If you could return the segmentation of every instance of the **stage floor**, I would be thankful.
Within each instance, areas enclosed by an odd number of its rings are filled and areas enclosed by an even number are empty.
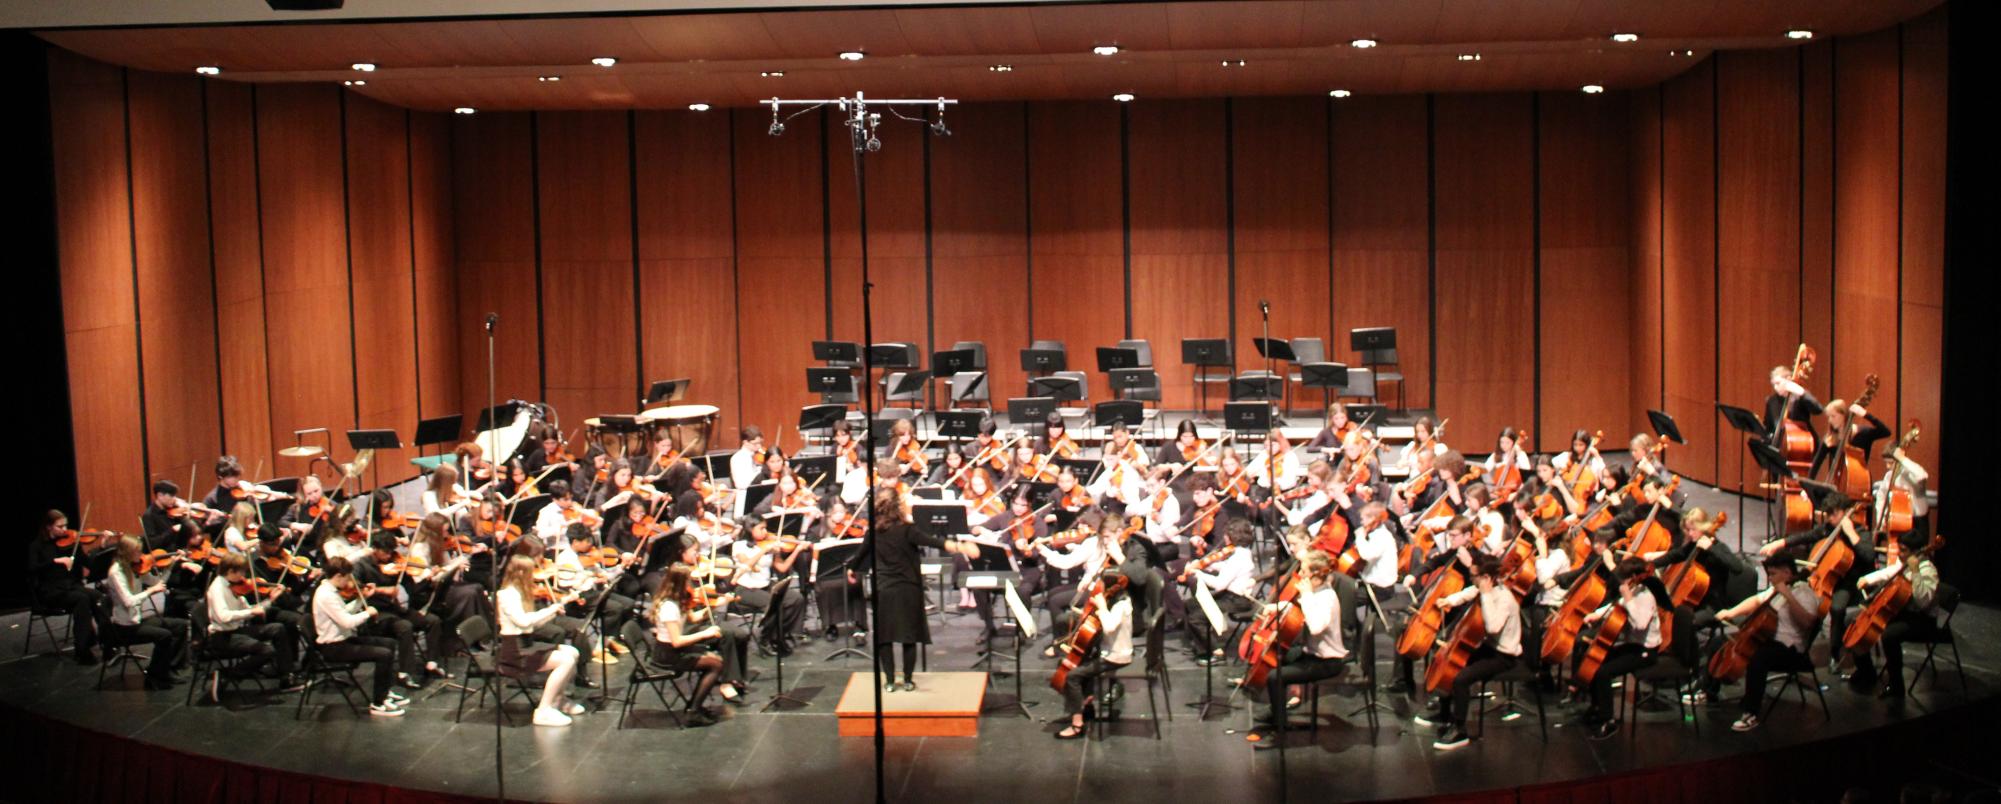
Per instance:
[[[1460,793],[1591,777],[1774,749],[1892,724],[1994,696],[2001,683],[2001,611],[1968,604],[1954,621],[1966,667],[1966,695],[1950,662],[1900,705],[1857,695],[1836,682],[1825,692],[1832,719],[1788,696],[1764,727],[1746,735],[1729,731],[1734,704],[1703,707],[1695,730],[1680,724],[1674,708],[1641,714],[1636,734],[1593,743],[1563,723],[1571,709],[1552,704],[1549,742],[1541,742],[1533,716],[1503,723],[1490,713],[1485,737],[1454,753],[1432,750],[1430,732],[1410,722],[1421,702],[1384,696],[1398,710],[1372,735],[1351,689],[1324,696],[1318,738],[1295,732],[1285,756],[1290,796],[1303,800],[1369,800]],[[869,667],[856,659],[823,660],[837,645],[814,639],[785,664],[788,690],[808,706],[758,712],[774,692],[772,659],[752,658],[761,675],[748,703],[714,727],[682,731],[648,694],[624,730],[616,730],[617,708],[558,730],[527,725],[526,707],[515,702],[515,726],[501,729],[508,798],[571,801],[713,800],[794,801],[804,791],[821,801],[865,801],[873,796],[872,739],[836,737],[835,706],[851,674]],[[495,795],[494,712],[490,705],[453,723],[457,692],[416,692],[410,715],[395,721],[354,716],[336,697],[316,697],[304,720],[294,720],[294,696],[236,698],[237,709],[184,704],[186,690],[144,693],[137,672],[94,692],[97,669],[77,667],[65,657],[20,655],[25,614],[0,618],[0,707],[18,708],[119,737],[281,770],[470,796]],[[1154,741],[1142,685],[1132,685],[1123,718],[1102,741],[1056,741],[1061,700],[1045,683],[1054,662],[1029,651],[1021,684],[1033,720],[1014,708],[1014,676],[995,677],[977,737],[888,738],[885,785],[891,800],[1006,800],[1053,802],[1163,798],[1182,801],[1276,799],[1280,778],[1277,752],[1253,750],[1242,738],[1248,711],[1243,705],[1200,722],[1185,704],[1202,696],[1204,675],[1169,635],[1173,717]],[[931,671],[968,670],[976,658],[977,617],[948,611],[933,618],[936,641],[927,655]],[[1697,503],[1710,507],[1732,503],[1699,488]],[[626,664],[610,666],[613,692],[621,691]]]

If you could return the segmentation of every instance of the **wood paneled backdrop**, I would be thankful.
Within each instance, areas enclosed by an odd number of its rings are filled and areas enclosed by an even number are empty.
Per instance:
[[[1766,371],[1805,339],[1821,352],[1816,394],[1853,396],[1868,371],[1884,376],[1878,414],[1930,424],[1919,458],[1935,466],[1943,275],[1944,10],[1893,30],[1800,48],[1719,54],[1657,89],[1595,96],[1572,93],[977,104],[950,111],[951,138],[890,126],[866,173],[875,341],[914,340],[927,354],[962,339],[987,343],[996,399],[1023,393],[1017,353],[1032,337],[1065,340],[1077,367],[1095,368],[1092,348],[1129,336],[1152,340],[1169,408],[1192,405],[1180,338],[1233,337],[1239,369],[1257,368],[1258,300],[1270,299],[1273,336],[1327,338],[1333,358],[1353,361],[1345,333],[1358,326],[1398,327],[1408,403],[1452,417],[1452,440],[1478,453],[1502,425],[1531,428],[1541,449],[1559,449],[1573,428],[1603,428],[1616,438],[1644,427],[1647,407],[1673,413],[1692,442],[1670,460],[1697,480],[1735,484],[1738,441],[1712,410],[1716,401],[1758,407]],[[123,507],[150,477],[184,480],[226,450],[274,475],[303,468],[274,457],[300,427],[392,426],[407,437],[418,417],[477,410],[485,396],[483,316],[498,311],[497,395],[552,401],[570,426],[596,413],[631,410],[649,380],[691,377],[690,400],[721,407],[725,445],[744,422],[792,428],[814,339],[862,340],[859,211],[844,128],[821,112],[800,117],[775,139],[757,111],[554,112],[443,117],[394,109],[326,86],[240,84],[125,70],[50,50],[63,307],[82,498]],[[402,455],[383,455],[384,480],[409,474]],[[1093,370],[1092,399],[1109,395]]]

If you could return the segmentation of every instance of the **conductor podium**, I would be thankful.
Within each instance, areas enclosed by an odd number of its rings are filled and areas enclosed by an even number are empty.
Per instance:
[[[980,672],[921,672],[914,675],[917,691],[882,692],[884,736],[977,737],[987,674]],[[836,709],[839,736],[873,736],[875,681],[872,671],[852,673]]]

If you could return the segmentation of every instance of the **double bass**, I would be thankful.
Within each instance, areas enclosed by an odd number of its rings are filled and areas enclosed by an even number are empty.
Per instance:
[[[1783,405],[1771,439],[1782,454],[1789,468],[1796,474],[1809,474],[1815,445],[1812,434],[1805,426],[1790,419],[1790,414],[1795,398],[1789,397]],[[1813,523],[1813,501],[1794,480],[1788,479],[1780,483],[1780,496],[1784,499],[1785,532],[1791,533],[1809,529]],[[1818,356],[1811,347],[1802,344],[1798,347],[1793,368],[1793,381],[1803,384],[1814,368]]]
[[[1851,445],[1851,438],[1856,429],[1854,408],[1866,408],[1872,401],[1879,389],[1880,383],[1878,376],[1872,373],[1865,377],[1865,390],[1851,406],[1847,421],[1841,431],[1829,434],[1836,448],[1829,462],[1830,482],[1838,489],[1850,497],[1860,498],[1868,496],[1871,483],[1868,470],[1862,449]]]
[[[1849,625],[1843,635],[1843,647],[1849,651],[1868,651],[1879,642],[1886,627],[1903,612],[1914,594],[1913,584],[1901,569],[1866,603],[1861,612]],[[1935,535],[1928,545],[1920,551],[1920,555],[1929,555],[1944,545],[1944,538]]]
[[[1889,466],[1886,476],[1884,493],[1875,505],[1873,542],[1880,546],[1888,539],[1890,549],[1894,550],[1897,544],[1894,537],[1911,530],[1914,526],[1914,516],[1910,492],[1898,487],[1905,474],[1903,463],[1896,460],[1894,455],[1915,443],[1920,436],[1920,420],[1913,418],[1908,423],[1905,432],[1891,450],[1886,451],[1885,458]]]
[[[1089,656],[1101,634],[1101,624],[1095,602],[1100,595],[1108,596],[1124,590],[1130,581],[1124,576],[1119,574],[1108,587],[1102,577],[1094,583],[1072,631],[1063,642],[1066,648],[1058,667],[1049,679],[1050,686],[1060,692],[1065,688],[1069,674],[1084,662]]]

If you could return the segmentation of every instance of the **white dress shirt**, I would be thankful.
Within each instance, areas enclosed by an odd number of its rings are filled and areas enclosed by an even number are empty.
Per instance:
[[[1382,525],[1361,535],[1356,544],[1357,555],[1365,563],[1360,580],[1380,589],[1391,586],[1397,581],[1399,557],[1395,540],[1387,526]]]
[[[318,644],[331,644],[344,641],[352,637],[369,619],[362,601],[359,597],[352,601],[345,600],[331,582],[323,581],[316,588],[313,598],[312,611]]]

